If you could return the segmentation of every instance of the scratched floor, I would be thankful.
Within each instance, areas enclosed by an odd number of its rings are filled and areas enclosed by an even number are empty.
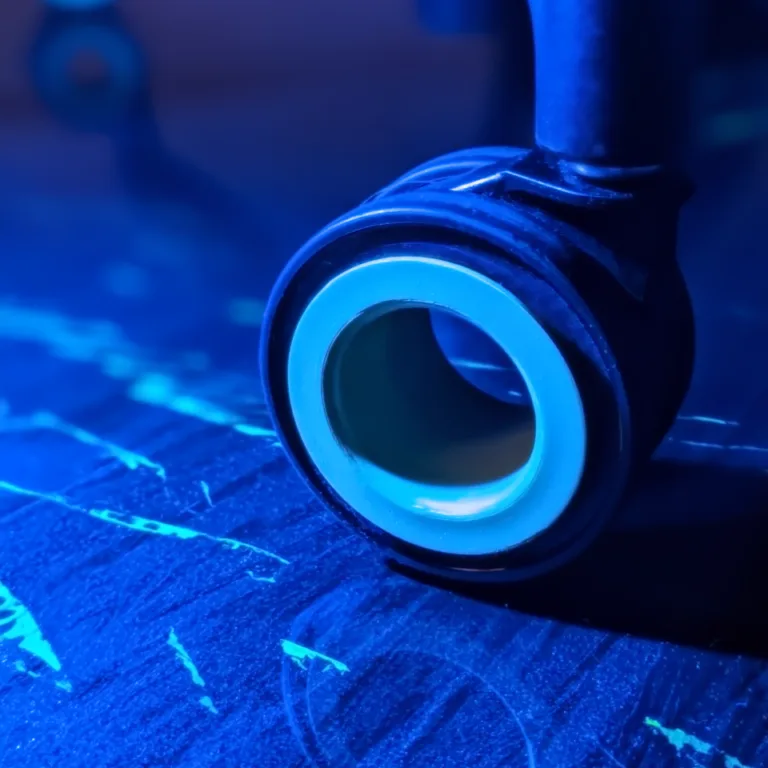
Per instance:
[[[577,563],[548,577],[503,593],[459,594],[397,574],[314,501],[288,466],[262,412],[255,353],[262,303],[280,266],[314,229],[417,162],[453,148],[528,138],[531,100],[524,23],[513,12],[503,36],[463,35],[428,2],[331,0],[170,2],[134,0],[94,17],[59,14],[32,0],[0,9],[0,762],[1,766],[158,766],[567,768],[578,766],[757,768],[768,765],[768,261],[768,22],[755,3],[710,43],[697,75],[688,163],[699,187],[682,224],[681,259],[693,294],[700,337],[695,381],[677,424],[610,531]]]

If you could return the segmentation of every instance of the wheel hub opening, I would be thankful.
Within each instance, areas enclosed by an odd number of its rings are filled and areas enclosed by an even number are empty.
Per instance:
[[[515,402],[503,401],[473,385],[444,354],[434,334],[434,322],[442,314],[451,314],[452,323],[469,321],[434,306],[408,302],[392,302],[371,308],[353,321],[338,335],[329,352],[323,374],[323,400],[336,440],[349,455],[381,471],[386,477],[451,490],[456,501],[477,496],[480,487],[513,477],[531,458],[536,432],[534,411],[527,391]],[[494,346],[496,357],[504,359],[516,381],[523,381],[514,364],[490,338],[484,335],[485,344]],[[492,503],[475,498],[475,506]],[[391,497],[391,488],[378,490]],[[483,333],[473,326],[472,333]]]

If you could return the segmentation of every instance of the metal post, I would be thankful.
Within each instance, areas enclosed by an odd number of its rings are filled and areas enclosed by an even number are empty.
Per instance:
[[[696,25],[692,2],[661,0],[529,0],[533,27],[536,62],[536,141],[539,146],[576,162],[598,167],[623,169],[651,166],[667,161],[676,134],[683,123],[687,100],[686,77],[691,59],[690,32]]]

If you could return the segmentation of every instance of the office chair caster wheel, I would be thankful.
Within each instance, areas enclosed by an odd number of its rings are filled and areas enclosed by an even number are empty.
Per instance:
[[[688,385],[692,369],[693,329],[689,297],[674,258],[676,219],[687,190],[663,174],[652,173],[617,184],[586,178],[589,172],[538,150],[491,148],[455,153],[417,168],[314,236],[286,267],[271,296],[263,326],[261,359],[267,404],[287,454],[314,491],[332,510],[380,547],[388,557],[415,569],[458,580],[511,580],[529,577],[560,564],[582,550],[605,524],[635,469],[650,455],[674,419]]]
[[[146,97],[146,75],[143,57],[139,47],[124,27],[120,18],[113,8],[100,4],[59,3],[49,10],[32,47],[31,56],[31,72],[37,93],[54,116],[78,130],[95,131],[109,131],[122,124],[137,108],[137,104]]]

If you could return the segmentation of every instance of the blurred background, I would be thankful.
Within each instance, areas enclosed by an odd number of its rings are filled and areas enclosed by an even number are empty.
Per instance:
[[[3,10],[0,31],[0,248],[3,255],[2,290],[55,309],[98,318],[106,301],[113,320],[130,324],[137,341],[163,346],[193,325],[212,342],[205,352],[226,365],[255,344],[252,333],[245,344],[209,324],[226,316],[233,291],[263,301],[282,264],[313,231],[415,164],[449,150],[483,144],[530,145],[533,108],[532,48],[526,4],[512,0],[394,0],[385,3],[325,2],[174,2],[73,0],[50,3],[28,1]],[[758,377],[748,376],[749,357],[730,358],[762,332],[762,263],[768,117],[768,11],[758,0],[710,1],[690,4],[690,39],[695,41],[695,73],[686,98],[690,111],[689,141],[680,154],[700,189],[683,218],[681,257],[694,296],[702,339],[696,381],[707,378],[711,396],[723,404],[733,381],[759,388]],[[154,306],[164,306],[163,327],[148,319]],[[714,338],[728,342],[715,350]]]

